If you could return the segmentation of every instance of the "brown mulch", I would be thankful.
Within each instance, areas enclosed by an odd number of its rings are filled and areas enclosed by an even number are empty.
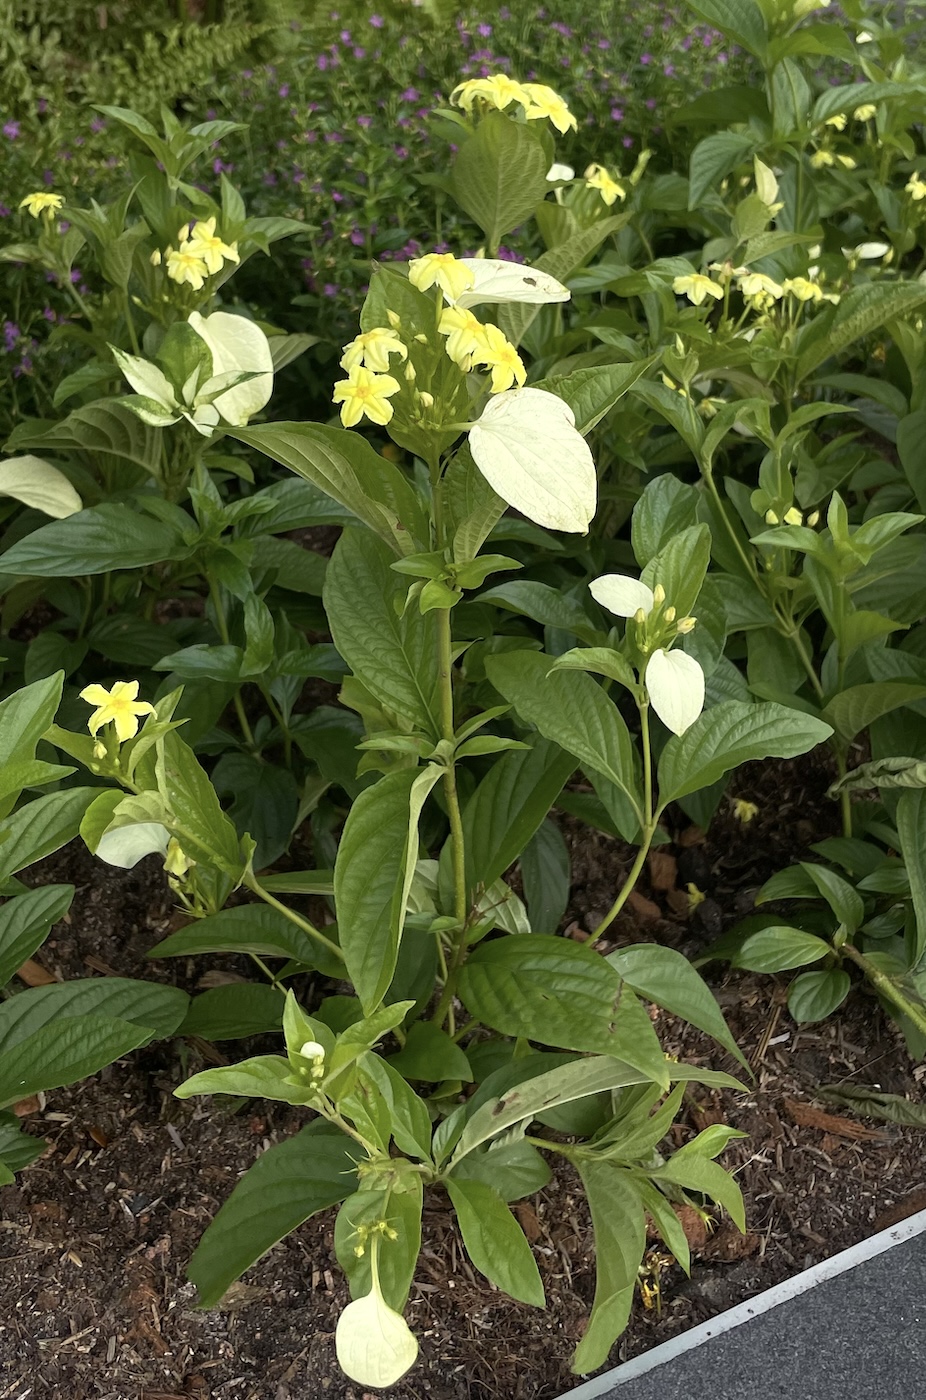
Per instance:
[[[307,1223],[250,1270],[217,1310],[199,1311],[184,1271],[203,1228],[262,1148],[299,1129],[305,1118],[287,1106],[254,1102],[235,1114],[223,1100],[180,1102],[171,1096],[176,1083],[202,1065],[200,1046],[158,1043],[75,1088],[53,1092],[24,1119],[28,1129],[50,1139],[50,1151],[0,1194],[0,1400],[316,1400],[366,1400],[367,1392],[340,1376],[334,1361],[334,1326],[347,1295],[332,1249],[333,1211]],[[920,1097],[920,1083],[897,1034],[861,986],[837,1018],[800,1030],[783,1004],[787,980],[710,968],[710,974],[732,1029],[757,1072],[747,1093],[718,1093],[693,1086],[675,1137],[679,1142],[721,1117],[749,1135],[733,1143],[722,1160],[736,1171],[747,1201],[748,1235],[721,1221],[710,1234],[693,1218],[685,1221],[695,1255],[691,1279],[652,1256],[662,1287],[659,1307],[636,1306],[631,1325],[612,1353],[612,1364],[646,1349],[925,1206],[922,1135],[912,1128],[867,1123],[814,1101],[818,1085],[845,1082]],[[543,1312],[510,1302],[471,1270],[440,1193],[432,1192],[424,1216],[424,1245],[407,1315],[421,1343],[421,1361],[392,1393],[400,1400],[551,1400],[577,1383],[567,1367],[595,1291],[588,1212],[571,1171],[561,1167],[547,1190],[515,1207],[534,1249],[549,1299]],[[828,775],[805,762],[743,769],[734,794],[756,802],[761,812],[747,828],[736,822],[726,802],[705,840],[682,816],[615,930],[615,941],[660,939],[695,955],[751,903],[751,892],[774,870],[829,832],[830,808],[821,798]],[[241,959],[146,963],[144,954],[169,928],[174,911],[154,861],[126,873],[105,869],[75,849],[44,864],[39,880],[71,878],[79,888],[70,914],[37,956],[55,975],[152,975],[193,989],[204,973],[219,966],[248,975]],[[576,882],[567,921],[578,936],[609,904],[628,854],[618,843],[564,821]],[[729,1059],[698,1033],[659,1012],[656,1024],[670,1053],[714,1067],[733,1068]],[[232,1061],[252,1052],[250,1044],[225,1043],[218,1050]],[[688,883],[707,897],[688,918]]]

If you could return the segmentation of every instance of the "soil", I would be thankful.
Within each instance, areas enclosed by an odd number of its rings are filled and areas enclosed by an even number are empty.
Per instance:
[[[308,1222],[258,1263],[214,1311],[199,1311],[184,1269],[205,1225],[261,1150],[302,1127],[304,1116],[284,1105],[256,1103],[231,1113],[223,1100],[180,1102],[171,1096],[177,1082],[209,1060],[242,1058],[254,1043],[222,1044],[160,1042],[82,1084],[22,1106],[25,1127],[48,1138],[49,1151],[0,1194],[0,1400],[367,1400],[368,1393],[341,1376],[334,1359],[334,1327],[348,1296],[332,1250],[333,1211]],[[611,1364],[637,1354],[926,1206],[922,1137],[915,1129],[867,1123],[813,1103],[819,1086],[839,1082],[920,1097],[920,1084],[899,1036],[861,986],[836,1019],[800,1030],[786,1014],[786,981],[710,967],[709,972],[732,1029],[756,1071],[748,1093],[693,1091],[676,1132],[678,1142],[721,1117],[748,1135],[730,1146],[723,1162],[736,1170],[747,1201],[748,1234],[722,1222],[710,1234],[694,1219],[685,1222],[694,1248],[691,1279],[664,1259],[656,1241],[649,1259],[661,1290],[649,1308],[638,1300],[630,1326],[612,1352]],[[560,1167],[547,1190],[515,1207],[534,1249],[549,1299],[543,1311],[510,1302],[469,1268],[444,1201],[434,1192],[424,1212],[424,1245],[407,1315],[422,1345],[419,1364],[391,1393],[400,1400],[552,1400],[579,1382],[569,1371],[570,1354],[585,1325],[595,1284],[588,1212],[571,1171]],[[749,766],[738,773],[735,794],[757,803],[758,815],[744,826],[726,801],[706,838],[680,816],[672,845],[660,848],[615,930],[616,943],[658,939],[693,954],[747,909],[760,882],[833,829],[825,769],[805,760],[789,765]],[[75,846],[29,873],[36,883],[68,878],[78,886],[70,917],[58,925],[37,958],[56,977],[107,975],[153,976],[193,989],[218,973],[248,971],[232,958],[148,963],[144,952],[165,934],[175,915],[156,861],[124,873],[99,866]],[[625,847],[564,818],[573,861],[574,892],[566,930],[578,938],[607,907],[629,856]],[[656,1023],[669,1053],[719,1068],[735,1069],[729,1057],[698,1033],[660,1012]],[[692,913],[689,884],[706,897]]]

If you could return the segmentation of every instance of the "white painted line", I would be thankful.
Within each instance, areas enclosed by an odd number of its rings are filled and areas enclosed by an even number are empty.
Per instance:
[[[827,1281],[921,1234],[926,1232],[926,1209],[912,1215],[897,1225],[881,1232],[717,1316],[560,1396],[558,1400],[594,1400],[720,1335],[728,1332]]]

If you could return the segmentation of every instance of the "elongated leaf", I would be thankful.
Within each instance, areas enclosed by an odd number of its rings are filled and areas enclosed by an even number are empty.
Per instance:
[[[926,685],[899,680],[864,684],[849,687],[834,696],[821,713],[822,720],[831,725],[842,740],[847,742],[866,729],[877,719],[897,708],[914,703],[926,696]]]
[[[453,1169],[453,1176],[458,1179],[477,1180],[491,1186],[505,1201],[511,1202],[533,1194],[549,1183],[553,1173],[537,1149],[523,1139],[514,1138],[508,1143],[503,1142],[469,1154],[461,1159]]]
[[[863,284],[846,294],[840,302],[827,334],[814,340],[798,358],[797,377],[803,379],[825,361],[847,349],[858,340],[879,330],[896,317],[909,315],[926,304],[926,286],[920,283],[905,281],[880,281]],[[858,86],[855,91],[861,95],[863,88]],[[857,102],[866,100],[859,94]]]
[[[402,769],[388,774],[358,796],[349,813],[339,845],[334,875],[336,908],[348,972],[367,1015],[376,1009],[391,984],[396,964],[414,866],[418,858],[418,820],[426,796],[440,775],[440,769],[432,765],[423,770]]]
[[[83,815],[90,802],[99,795],[99,788],[73,788],[45,795],[21,807],[0,825],[0,881],[57,850],[77,835]]]
[[[213,988],[192,999],[186,1016],[179,1029],[180,1034],[197,1035],[207,1040],[229,1040],[279,1030],[282,1024],[284,1001],[283,994],[269,985],[252,983],[235,983]]]
[[[596,1286],[593,1307],[585,1333],[574,1353],[572,1371],[584,1375],[604,1364],[613,1343],[626,1326],[631,1309],[638,1271],[646,1244],[645,1220],[643,1202],[629,1173],[608,1163],[576,1154],[575,1160],[591,1210],[596,1259]]]
[[[727,1025],[714,994],[685,957],[672,949],[653,944],[644,944],[622,949],[609,955],[607,960],[631,988],[640,996],[651,1001],[688,1021],[711,1036],[733,1054],[743,1066],[748,1068],[748,1063],[738,1046]]]
[[[320,1211],[343,1200],[356,1189],[355,1158],[358,1150],[344,1134],[318,1118],[294,1137],[267,1150],[247,1172],[206,1231],[190,1261],[188,1275],[197,1288],[202,1306],[214,1306],[234,1281],[277,1242]]]
[[[62,1086],[86,1077],[150,1039],[150,1030],[137,1024],[101,1015],[88,1014],[69,1017],[43,1025],[13,1044],[5,1045],[0,1060],[0,1108],[6,1107],[33,1094]]]
[[[752,705],[730,700],[703,713],[683,735],[670,737],[659,761],[659,798],[661,807],[711,784],[732,769],[747,761],[769,757],[791,758],[805,752],[826,740],[832,732],[830,726],[794,710],[772,703]]]
[[[896,816],[898,832],[909,881],[916,922],[916,935],[910,963],[916,968],[922,963],[926,949],[926,791],[919,789],[904,791],[898,802]]]
[[[826,867],[808,862],[802,862],[803,867],[840,922],[844,924],[850,935],[861,925],[865,916],[864,902],[861,897],[847,880]]]
[[[696,488],[684,484],[669,471],[648,482],[634,509],[632,519],[632,541],[634,554],[640,567],[644,567],[680,532],[695,524],[698,502],[698,493]]]
[[[772,973],[817,962],[832,952],[830,945],[823,939],[789,926],[777,925],[753,932],[743,940],[739,950],[731,959],[731,965],[753,971]]]
[[[266,1098],[295,1105],[310,1103],[315,1091],[313,1087],[302,1087],[294,1081],[292,1067],[286,1057],[279,1055],[263,1055],[252,1057],[234,1064],[201,1072],[184,1081],[174,1092],[176,1098],[183,1099],[205,1094],[225,1094],[245,1097]]]
[[[707,573],[711,549],[711,537],[707,524],[690,526],[676,533],[647,564],[641,575],[642,581],[653,590],[658,584],[664,588],[667,604],[675,607],[678,617],[685,617],[693,611]]]
[[[91,460],[110,458],[131,463],[153,476],[158,475],[162,458],[162,430],[144,424],[138,416],[117,399],[97,401],[74,410],[68,417],[48,428],[38,431],[30,430],[31,425],[25,424],[15,434],[15,447],[38,447],[43,451],[85,452]],[[111,468],[117,462],[109,462]]]
[[[625,363],[591,367],[575,370],[568,375],[552,376],[538,382],[536,387],[553,393],[564,400],[574,412],[576,429],[585,437],[651,368],[654,362],[648,359]]]
[[[647,1014],[613,967],[596,952],[570,940],[533,935],[517,935],[479,945],[462,968],[458,994],[475,1019],[506,1035],[521,1036],[547,1045],[599,1054],[611,1054],[648,1074],[654,1082],[668,1084],[666,1062]]]
[[[219,952],[233,952],[291,959],[310,967],[315,966],[315,945],[304,932],[277,910],[262,904],[249,904],[222,910],[217,914],[192,922],[153,947],[147,955],[152,958],[196,955]]]
[[[568,849],[559,828],[553,821],[544,820],[524,849],[520,860],[520,864],[524,893],[532,928],[538,931],[556,932],[568,905],[571,881],[571,863]]]
[[[553,742],[539,737],[530,749],[510,751],[494,764],[464,808],[463,821],[467,861],[467,887],[472,891],[478,884],[488,889],[519,858],[547,814],[575,767],[574,759]]]
[[[0,773],[11,760],[25,761],[34,757],[36,745],[52,722],[60,700],[64,675],[59,672],[24,687],[0,702]]]
[[[0,1062],[19,1044],[51,1023],[63,1027],[73,1017],[98,1017],[132,1023],[144,1029],[145,1033],[139,1044],[172,1034],[185,1016],[189,998],[181,989],[125,978],[108,977],[78,980],[31,989],[11,997],[0,1005]]]
[[[421,1176],[410,1175],[399,1178],[397,1185],[376,1186],[361,1179],[360,1189],[346,1199],[338,1215],[334,1235],[337,1258],[348,1277],[352,1296],[356,1298],[368,1296],[373,1286],[370,1248],[357,1253],[359,1230],[371,1228],[386,1218],[393,1233],[383,1236],[378,1251],[379,1282],[386,1303],[397,1312],[403,1311],[407,1301],[421,1245],[421,1216],[423,1195]]]
[[[601,636],[579,601],[556,588],[533,580],[513,580],[493,586],[479,594],[475,601],[500,607],[528,617],[544,626],[550,626],[571,633],[586,641],[594,641]]]
[[[428,531],[419,498],[398,468],[387,461],[360,435],[344,429],[317,424],[284,422],[229,430],[229,434],[254,447],[318,487],[363,522],[399,556],[428,547]]]
[[[524,221],[546,194],[549,158],[539,134],[531,125],[513,122],[501,112],[491,112],[481,121],[474,134],[461,143],[452,171],[452,191],[455,199],[485,233],[493,256],[502,238]]]
[[[588,675],[555,671],[548,675],[551,658],[532,652],[523,651],[487,658],[486,668],[490,681],[515,708],[522,720],[534,725],[544,737],[558,744],[582,763],[605,777],[628,796],[642,825],[642,802],[636,779],[633,747],[627,727],[614,704],[599,685]]]
[[[691,7],[702,19],[751,53],[761,61],[764,57],[768,36],[764,12],[756,0],[691,0]]]
[[[533,267],[549,274],[561,283],[566,283],[568,279],[597,249],[609,236],[628,224],[632,214],[628,211],[596,222],[590,227],[581,229],[534,261]],[[542,308],[538,303],[513,302],[500,308],[497,316],[498,324],[510,342],[517,346]]]
[[[719,131],[705,138],[695,147],[691,157],[689,176],[689,209],[696,210],[712,188],[750,157],[756,149],[756,137],[728,131]]]
[[[184,851],[189,857],[217,865],[236,881],[240,878],[243,865],[237,832],[231,821],[222,810],[214,788],[190,748],[175,731],[163,736],[157,760],[158,787],[172,814],[174,829]]]
[[[900,1095],[880,1092],[867,1086],[840,1085],[824,1086],[815,1090],[816,1095],[825,1101],[851,1108],[857,1113],[874,1119],[922,1128],[926,1127],[926,1104],[907,1099]]]
[[[46,939],[52,925],[62,918],[69,908],[74,892],[73,885],[46,885],[26,892],[6,901],[0,909],[0,987],[4,986],[16,972]]]
[[[490,1186],[481,1182],[448,1175],[444,1182],[457,1216],[466,1251],[475,1267],[504,1293],[523,1302],[540,1307],[545,1303],[544,1291],[537,1266],[521,1227],[498,1193]]]
[[[388,547],[360,531],[348,530],[341,536],[327,571],[324,595],[325,607],[335,644],[350,669],[382,705],[395,712],[412,727],[439,738],[440,728],[437,622],[433,611],[422,617],[415,608],[400,617],[393,603],[404,598],[405,584],[390,567],[392,557]]]
[[[111,572],[115,570],[140,568],[163,561],[181,559],[191,552],[178,531],[170,525],[118,503],[104,503],[41,527],[15,544],[0,557],[4,573],[35,577],[78,577]]]
[[[792,983],[789,989],[787,1002],[789,1013],[800,1024],[811,1023],[825,1019],[843,1003],[851,989],[851,981],[848,973],[843,968],[831,968],[801,974]]]

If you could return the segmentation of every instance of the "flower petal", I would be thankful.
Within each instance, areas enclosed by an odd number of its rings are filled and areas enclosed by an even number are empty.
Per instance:
[[[490,400],[477,423],[470,429],[470,446],[474,460],[487,481],[502,499],[539,525],[567,532],[586,533],[597,505],[597,477],[591,452],[575,425],[574,415],[566,403],[556,395],[532,387],[498,394]]]
[[[700,715],[704,706],[705,684],[703,671],[698,662],[683,651],[658,649],[650,657],[644,675],[645,685],[655,712],[667,727],[677,735],[682,735]]]
[[[336,1351],[339,1364],[347,1376],[361,1385],[383,1388],[393,1385],[411,1368],[418,1356],[418,1343],[402,1316],[390,1308],[375,1290],[351,1303],[340,1314],[336,1329]]]
[[[456,299],[456,305],[465,308],[481,303],[517,302],[536,304],[568,301],[571,294],[567,288],[547,273],[535,268],[502,260],[471,258],[460,261],[473,272],[474,284]]]
[[[640,580],[618,574],[609,574],[598,578],[589,585],[589,589],[596,601],[616,616],[628,618],[633,617],[640,608],[648,615],[654,605],[654,596],[652,590]]]

